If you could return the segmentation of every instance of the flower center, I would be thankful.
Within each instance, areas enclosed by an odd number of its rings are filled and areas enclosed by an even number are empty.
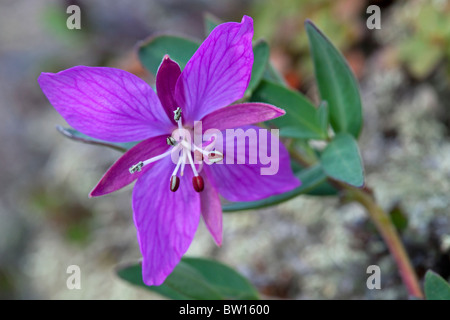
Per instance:
[[[213,136],[212,141],[208,142],[205,148],[197,146],[192,142],[189,130],[182,127],[181,108],[178,107],[174,112],[174,120],[178,123],[178,128],[173,132],[171,136],[167,137],[167,144],[171,146],[169,150],[159,155],[137,163],[129,168],[130,174],[141,171],[144,166],[157,161],[171,155],[173,160],[177,156],[179,156],[169,182],[170,190],[174,192],[177,191],[180,184],[180,179],[177,174],[180,171],[181,178],[184,174],[184,170],[187,163],[193,172],[194,176],[192,180],[193,187],[196,192],[201,192],[204,188],[204,183],[203,179],[199,174],[203,168],[203,159],[208,163],[215,163],[221,161],[223,158],[223,154],[217,150],[213,150],[215,142],[215,138]],[[200,161],[199,169],[196,168],[192,154],[194,152],[194,158]]]

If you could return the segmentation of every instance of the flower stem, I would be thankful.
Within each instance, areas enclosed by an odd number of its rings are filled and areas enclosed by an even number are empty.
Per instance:
[[[336,180],[329,179],[331,184],[340,190],[346,192],[348,199],[358,202],[366,208],[372,221],[381,235],[397,265],[402,279],[410,295],[419,298],[424,298],[423,294],[415,272],[410,261],[409,257],[391,220],[387,214],[376,202],[369,187],[361,188],[357,188]],[[313,164],[297,152],[290,150],[293,159],[306,167]]]
[[[418,298],[422,298],[424,297],[415,272],[411,264],[409,257],[391,220],[387,213],[375,202],[374,197],[361,189],[359,189],[349,186],[345,186],[351,199],[353,199],[358,202],[366,208],[372,221],[376,226],[386,244],[396,263],[403,281],[410,295]]]

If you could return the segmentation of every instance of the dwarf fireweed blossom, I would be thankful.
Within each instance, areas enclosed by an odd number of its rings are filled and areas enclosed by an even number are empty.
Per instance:
[[[157,94],[141,79],[127,72],[113,68],[77,66],[55,74],[42,73],[38,81],[44,93],[55,108],[72,127],[91,137],[113,142],[142,141],[128,151],[113,164],[91,192],[89,196],[101,196],[117,190],[137,180],[133,190],[132,205],[138,240],[143,258],[142,264],[143,280],[148,285],[160,285],[172,271],[191,244],[201,215],[216,244],[220,246],[222,242],[222,213],[219,194],[231,201],[252,201],[291,190],[300,184],[291,171],[288,153],[282,145],[277,144],[278,150],[271,149],[269,143],[259,144],[258,149],[271,153],[278,152],[278,171],[274,174],[261,176],[262,163],[227,164],[223,159],[229,149],[216,149],[216,134],[197,144],[186,138],[194,133],[194,128],[200,120],[202,133],[212,129],[222,132],[234,128],[242,128],[241,133],[251,129],[258,133],[263,129],[250,125],[282,116],[284,111],[268,104],[258,103],[230,104],[242,98],[250,80],[253,61],[252,43],[253,31],[253,20],[245,15],[240,23],[228,22],[216,27],[191,58],[181,73],[180,66],[165,55],[156,76]],[[234,152],[245,152],[248,160],[249,147],[245,139],[224,136],[223,145],[234,143]]]

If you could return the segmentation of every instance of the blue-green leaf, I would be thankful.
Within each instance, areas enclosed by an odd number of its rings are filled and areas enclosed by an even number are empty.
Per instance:
[[[425,296],[427,300],[450,300],[450,284],[444,279],[439,275],[431,270],[428,270],[425,276],[425,285],[424,283],[425,291]]]
[[[205,280],[223,296],[227,299],[246,299],[255,300],[259,299],[259,295],[257,291],[249,281],[233,269],[226,265],[213,260],[205,259],[184,257],[182,261],[200,273]]]
[[[284,87],[288,86],[287,85],[287,83],[283,77],[278,70],[276,70],[274,66],[269,62],[266,69],[264,70],[263,79],[276,83]]]
[[[231,268],[219,262],[205,259],[184,257],[172,272],[160,286],[146,286],[142,280],[142,269],[140,264],[135,264],[121,268],[117,272],[118,276],[124,280],[132,284],[157,293],[171,299],[184,300],[190,299],[207,300],[253,299],[251,300],[259,299],[258,293],[248,280]]]
[[[245,93],[245,97],[249,97],[259,84],[263,76],[264,72],[267,67],[269,62],[269,58],[270,50],[268,45],[266,41],[261,39],[259,40],[253,45],[254,61],[252,68],[251,80],[250,81],[247,89]]]
[[[316,187],[304,193],[305,195],[316,196],[335,196],[338,194],[338,190],[334,187],[327,181],[325,181],[321,183]]]
[[[272,196],[262,200],[245,202],[237,202],[225,204],[222,207],[222,211],[227,212],[254,209],[275,205],[293,198],[301,194],[304,194],[314,190],[314,189],[322,184],[327,178],[322,169],[320,165],[318,165],[305,169],[296,174],[297,178],[303,183],[298,187],[288,192],[277,195]]]
[[[362,162],[356,140],[352,135],[345,133],[341,133],[336,135],[323,151],[320,161],[325,172],[331,178],[342,181],[357,187],[361,187],[364,183],[364,174]]]
[[[182,70],[199,46],[199,43],[193,40],[177,36],[167,35],[160,35],[158,36],[152,37],[145,41],[139,44],[138,52],[139,58],[143,65],[148,70],[155,76],[164,56],[168,54],[172,60],[176,61]]]
[[[85,143],[90,144],[108,147],[117,150],[121,152],[125,152],[135,146],[138,142],[118,143],[101,140],[90,137],[74,129],[70,128],[64,128],[60,126],[56,126],[57,130],[63,135],[69,139]]]
[[[319,119],[319,123],[321,127],[323,132],[327,133],[328,132],[329,118],[329,111],[328,104],[326,101],[322,101],[318,108],[317,113]]]
[[[362,128],[362,110],[361,101],[358,84],[352,72],[344,58],[341,54],[327,38],[311,21],[307,21],[305,25],[309,40],[311,53],[313,59],[317,84],[321,99],[327,101],[329,107],[331,124],[335,132],[348,132],[357,138]]]
[[[309,139],[322,139],[326,138],[326,134],[323,130],[317,114],[317,110],[311,102],[299,92],[291,90],[283,86],[263,79],[251,97],[251,101],[269,103],[285,110],[286,114],[285,116],[269,121],[280,129],[280,135],[286,137]]]
[[[338,190],[334,187],[327,181],[323,181],[323,182],[319,184],[315,187],[309,190],[305,190],[302,194],[306,195],[317,196],[334,196],[338,194]],[[293,171],[295,175],[296,176],[300,178],[301,176],[300,172],[306,170],[313,168],[314,167],[305,167],[294,161],[291,161],[291,166]]]

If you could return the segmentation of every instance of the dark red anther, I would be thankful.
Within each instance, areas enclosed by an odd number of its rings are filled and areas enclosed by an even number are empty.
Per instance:
[[[177,191],[178,188],[180,183],[180,179],[175,175],[173,175],[172,177],[171,175],[170,184],[170,190],[173,192]]]
[[[194,190],[197,192],[199,192],[203,191],[204,187],[204,182],[202,177],[200,176],[194,176],[192,181],[193,183]]]

